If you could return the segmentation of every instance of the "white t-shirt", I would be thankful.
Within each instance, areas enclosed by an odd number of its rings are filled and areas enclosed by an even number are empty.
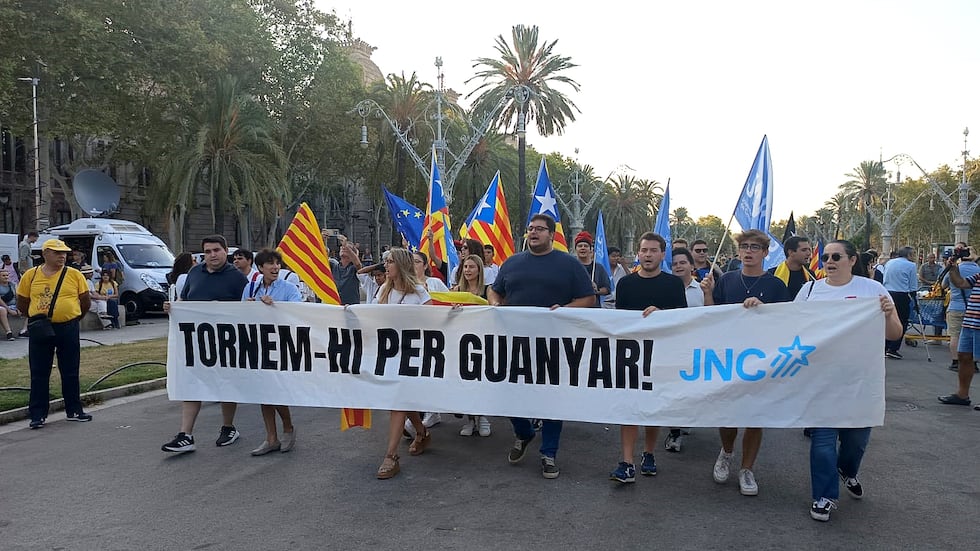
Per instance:
[[[174,285],[171,285],[169,289],[169,302],[176,302],[186,281],[187,277],[186,273],[179,275]]]
[[[357,276],[364,294],[364,299],[361,303],[370,303],[376,294],[380,287],[369,273],[357,274]]]
[[[427,277],[425,285],[428,291],[439,292],[445,292],[449,290],[445,283],[441,279],[433,277]]]
[[[890,297],[889,293],[881,283],[869,278],[854,275],[848,284],[841,286],[834,286],[829,284],[827,279],[822,279],[811,282],[805,283],[795,298],[794,302],[843,300],[859,298],[873,298],[883,296]]]
[[[406,294],[394,289],[389,293],[387,304],[391,305],[402,304],[422,304],[432,299],[423,285],[416,285],[415,292]],[[371,304],[379,304],[378,300],[381,293],[377,293],[379,294],[371,299]]]

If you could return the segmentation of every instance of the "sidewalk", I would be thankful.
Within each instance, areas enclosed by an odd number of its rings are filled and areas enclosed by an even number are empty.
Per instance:
[[[90,346],[109,345],[147,340],[168,336],[169,317],[161,316],[141,319],[139,325],[128,326],[117,330],[93,331],[81,331],[81,343],[83,347]],[[0,341],[0,358],[7,359],[16,359],[26,357],[28,353],[28,338],[19,338],[14,341]]]

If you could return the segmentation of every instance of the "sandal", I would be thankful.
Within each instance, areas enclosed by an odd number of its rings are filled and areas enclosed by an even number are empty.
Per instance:
[[[431,432],[426,429],[425,435],[421,437],[416,437],[409,447],[409,455],[416,456],[423,454],[426,448],[431,442]]]
[[[385,457],[377,472],[377,479],[389,479],[400,473],[399,456],[397,455],[385,455]]]

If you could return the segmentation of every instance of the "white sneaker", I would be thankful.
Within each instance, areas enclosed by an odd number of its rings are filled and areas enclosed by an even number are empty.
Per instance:
[[[483,416],[479,416],[477,419],[478,431],[479,436],[484,437],[489,437],[491,434],[491,426],[490,422],[487,417]]]
[[[416,431],[413,425],[409,419],[405,419],[403,434],[406,438],[410,440],[414,440],[416,435]]]
[[[714,465],[713,472],[713,478],[715,482],[721,484],[727,482],[730,474],[730,467],[733,457],[733,453],[726,453],[723,448],[722,448]]]
[[[460,436],[468,437],[474,435],[475,427],[476,423],[474,419],[468,419],[459,432]]]
[[[753,472],[748,469],[741,469],[739,473],[739,478],[740,494],[747,496],[756,496],[758,493],[758,487]]]
[[[426,428],[430,428],[436,425],[441,423],[441,414],[437,413],[424,413],[422,420],[423,424]]]

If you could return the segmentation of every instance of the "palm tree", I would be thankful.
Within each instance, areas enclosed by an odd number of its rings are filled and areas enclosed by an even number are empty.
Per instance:
[[[686,232],[690,230],[694,223],[694,221],[690,216],[688,209],[685,207],[677,207],[670,216],[674,234],[678,238],[684,238],[693,239],[697,236],[689,236]]]
[[[873,205],[880,203],[881,197],[884,193],[886,181],[886,173],[881,162],[877,161],[863,161],[852,172],[844,175],[850,179],[840,186],[840,190],[844,192],[852,202],[857,202],[859,211],[863,211],[865,218],[864,239],[866,247],[870,247],[870,242],[872,226],[871,214],[870,210]]]
[[[252,97],[243,93],[234,77],[226,76],[218,80],[213,96],[189,128],[189,133],[181,139],[183,147],[165,162],[156,197],[170,207],[171,238],[175,239],[182,231],[183,221],[196,190],[204,188],[209,195],[213,232],[224,232],[223,215],[229,206],[237,218],[242,246],[251,247],[248,216],[264,217],[267,211],[281,201],[281,195],[285,187],[286,162],[282,151],[271,131],[268,115]],[[182,236],[173,245],[182,245]]]
[[[503,99],[510,97],[504,109],[495,116],[495,128],[505,129],[513,124],[516,130],[519,125],[518,121],[523,114],[525,123],[533,120],[540,135],[562,134],[566,123],[575,121],[575,112],[581,112],[570,98],[560,91],[551,87],[555,83],[567,85],[577,92],[581,88],[576,81],[559,73],[576,66],[569,57],[561,56],[553,51],[558,40],[538,45],[538,26],[517,25],[512,27],[511,40],[513,47],[501,35],[497,36],[495,49],[501,58],[477,58],[473,67],[485,67],[465,82],[482,78],[482,83],[466,97],[479,93],[473,104],[474,111],[479,114],[490,114]],[[527,188],[525,155],[526,143],[524,134],[518,134],[518,160],[519,210],[517,219],[523,219],[526,213]],[[531,91],[527,106],[522,104],[519,97],[514,97],[514,86],[525,86]]]
[[[663,195],[663,189],[657,181],[638,179],[629,175],[617,175],[615,180],[606,181],[605,195],[602,209],[608,234],[615,235],[620,246],[624,246],[627,250],[632,251],[637,228],[653,228],[656,210]]]
[[[389,117],[396,123],[398,130],[410,143],[421,141],[424,125],[417,124],[424,116],[425,109],[432,97],[431,85],[421,82],[414,71],[409,78],[403,72],[400,76],[392,73],[388,75],[386,81],[376,83],[372,91],[372,98],[385,108]],[[393,151],[396,169],[396,177],[395,194],[405,197],[406,176],[410,156],[392,135]],[[384,123],[385,134],[391,133],[391,129]]]
[[[833,239],[839,239],[845,217],[850,210],[851,206],[847,193],[843,191],[840,191],[824,203],[824,207],[832,213],[832,219],[834,228]]]

